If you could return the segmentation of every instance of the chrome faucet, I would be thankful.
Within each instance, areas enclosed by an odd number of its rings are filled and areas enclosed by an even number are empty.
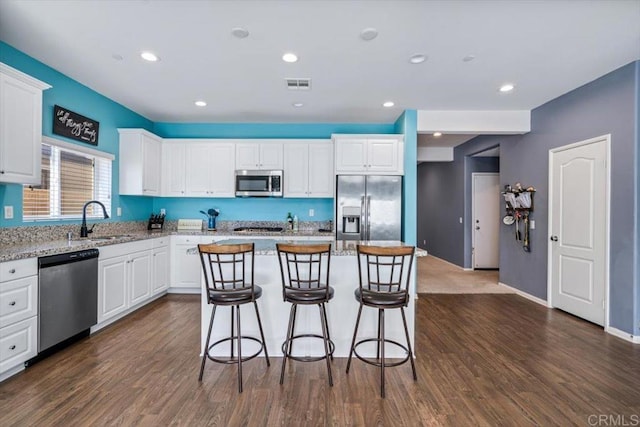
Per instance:
[[[95,224],[92,225],[91,229],[87,229],[86,216],[86,209],[89,204],[95,203],[101,206],[103,210],[104,218],[108,220],[109,216],[106,211],[104,204],[99,201],[91,200],[84,204],[83,209],[82,221],[80,233],[80,237],[88,237],[88,234],[93,232],[93,228],[95,227]]]

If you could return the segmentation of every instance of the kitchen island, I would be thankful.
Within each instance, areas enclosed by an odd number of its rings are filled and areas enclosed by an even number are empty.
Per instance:
[[[326,305],[331,338],[335,345],[334,357],[348,357],[359,304],[355,299],[354,292],[359,284],[359,279],[356,256],[356,247],[358,243],[384,246],[403,245],[403,242],[384,242],[332,241],[332,248],[330,266],[330,284],[335,290],[334,298]],[[311,241],[299,242],[269,239],[230,239],[217,242],[218,244],[255,243],[255,255],[254,276],[255,284],[261,286],[263,293],[258,303],[268,351],[271,356],[282,357],[281,346],[285,339],[287,329],[290,304],[283,301],[280,269],[275,244],[278,242],[311,244],[316,243],[328,243]],[[320,333],[321,329],[318,308],[313,306],[299,306],[296,327],[296,333]],[[406,342],[400,310],[389,310],[386,317],[385,333],[387,338],[402,343]],[[229,335],[230,327],[230,311],[227,307],[218,309],[210,342],[214,342]],[[324,353],[322,339],[298,339],[294,346],[294,354],[300,356],[319,355]],[[359,330],[359,336],[377,336],[377,310],[364,307]],[[248,305],[241,308],[242,329],[243,335],[260,337],[254,309]],[[411,300],[405,309],[412,345],[414,341],[415,307],[415,274],[416,268],[414,262],[409,292]],[[211,314],[212,307],[207,303],[206,292],[201,292],[201,355],[203,350]],[[404,352],[395,346],[387,346],[387,357],[405,357]],[[246,340],[242,342],[244,354],[252,354],[257,348],[257,344]],[[229,354],[229,345],[223,344],[214,348],[213,355],[224,356]],[[362,345],[360,352],[363,356],[375,356],[375,345]],[[416,256],[425,256],[427,251],[416,249]]]

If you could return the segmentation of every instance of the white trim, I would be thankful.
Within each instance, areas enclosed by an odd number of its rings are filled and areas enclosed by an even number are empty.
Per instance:
[[[617,337],[634,344],[640,344],[640,336],[635,336],[619,329],[611,327],[607,327],[606,329],[605,327],[605,332]]]
[[[611,134],[606,134],[600,136],[559,147],[555,148],[549,150],[548,159],[548,168],[549,172],[548,181],[548,237],[551,237],[551,231],[553,227],[552,219],[553,209],[552,184],[553,180],[553,169],[552,164],[553,154],[563,151],[569,150],[574,148],[591,144],[601,141],[605,142],[606,149],[605,194],[605,263],[604,267],[605,271],[605,312],[604,327],[605,331],[610,329],[610,242],[611,233],[610,222],[611,198]],[[552,254],[551,245],[547,244],[547,289],[548,307],[554,308],[552,298],[553,293],[552,284]]]
[[[505,287],[510,289],[511,290],[516,294],[524,298],[544,306],[548,308],[551,308],[547,301],[544,300],[540,298],[527,293],[521,290],[508,285],[502,282],[498,282],[498,284]]]
[[[464,111],[438,110],[417,110],[417,133],[429,133],[437,131],[447,133],[480,135],[485,134],[524,134],[531,131],[531,110],[468,110]]]
[[[45,90],[51,88],[52,86],[35,78],[24,73],[4,63],[0,63],[0,70],[3,74],[8,75],[37,88],[41,90]]]
[[[154,301],[167,294],[167,293],[163,291],[135,305],[130,307],[126,310],[91,327],[90,332],[91,335],[110,325],[132,313],[136,311],[146,305]]]
[[[24,371],[25,369],[24,363],[20,363],[20,364],[1,373],[0,376],[0,382],[2,382],[20,372]]]
[[[95,149],[81,145],[68,142],[55,138],[42,135],[42,142],[49,145],[53,145],[58,147],[83,153],[104,158],[113,161],[115,160],[115,155],[113,154]]]

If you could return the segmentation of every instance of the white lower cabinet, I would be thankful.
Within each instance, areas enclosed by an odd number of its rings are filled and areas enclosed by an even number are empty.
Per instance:
[[[166,288],[155,284],[162,282],[167,283],[161,278],[167,276],[168,262],[167,245],[154,248],[154,239],[109,246],[100,248],[100,255],[98,265],[99,276],[98,281],[98,325],[93,330],[99,329],[114,320],[128,313],[142,304],[149,301],[155,296],[162,293]],[[165,261],[155,261],[157,259],[161,260],[164,255]],[[158,258],[157,253],[162,254]]]
[[[38,291],[37,258],[26,259],[0,263],[0,381],[22,369],[24,362],[37,355],[38,322]]]
[[[171,280],[169,292],[182,293],[200,293],[201,283],[202,266],[197,248],[198,243],[206,244],[225,239],[230,237],[218,236],[214,237],[194,236],[172,236],[171,243],[171,251],[172,255],[171,264]]]
[[[169,238],[167,237],[155,239],[153,244],[152,259],[152,275],[151,290],[152,296],[167,290],[169,286],[169,267],[170,263],[169,250]]]

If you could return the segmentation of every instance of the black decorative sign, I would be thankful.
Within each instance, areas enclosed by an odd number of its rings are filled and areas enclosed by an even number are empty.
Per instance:
[[[98,146],[99,122],[86,117],[56,105],[54,105],[53,133],[96,146]]]

